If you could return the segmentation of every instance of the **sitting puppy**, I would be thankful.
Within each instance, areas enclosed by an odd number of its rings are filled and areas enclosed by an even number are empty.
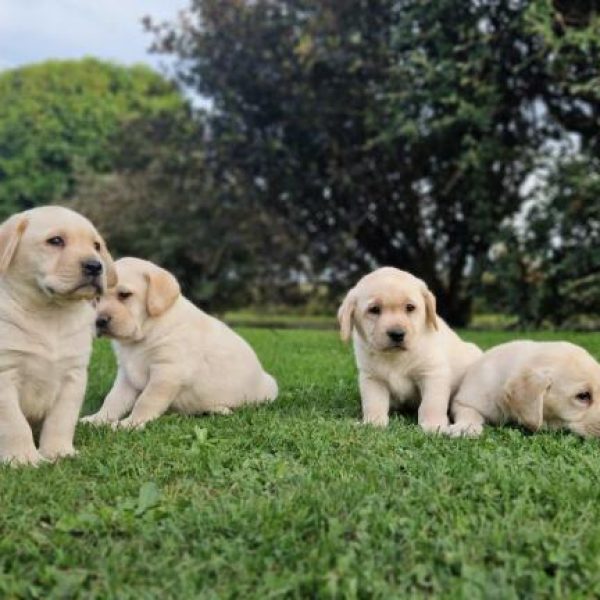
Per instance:
[[[583,436],[600,436],[600,364],[585,350],[571,343],[559,342],[514,341],[497,346],[487,352],[468,369],[459,390],[452,402],[451,413],[455,422],[447,431],[452,435],[479,436],[485,422],[497,424],[509,421],[517,421],[534,432],[545,424],[552,428],[567,428]]]
[[[51,460],[74,454],[73,437],[86,386],[88,361],[90,356],[95,314],[91,301],[110,284],[114,285],[116,281],[111,259],[104,242],[91,223],[82,216],[68,209],[56,206],[46,206],[14,215],[0,226],[0,462],[34,465],[44,458]],[[39,452],[35,445],[32,425],[39,433]]]
[[[113,337],[118,363],[118,373],[112,389],[98,412],[81,420],[93,424],[111,423],[126,427],[140,427],[171,409],[186,414],[208,413],[229,414],[231,410],[244,404],[275,400],[277,393],[277,382],[263,370],[255,353],[243,339],[221,322],[203,312],[181,295],[178,283],[169,272],[149,262],[134,258],[123,258],[115,262],[119,283],[98,303],[96,325],[99,334]],[[130,411],[131,415],[120,421]]]
[[[462,341],[436,313],[435,298],[423,281],[406,272],[390,267],[383,267],[362,278],[354,288],[349,291],[338,312],[342,340],[348,341],[353,331],[354,350],[359,372],[359,384],[362,402],[363,422],[384,427],[388,425],[390,404],[411,404],[418,407],[418,422],[425,431],[443,431],[448,424],[448,406],[451,394],[456,390],[468,365],[482,354],[477,346]]]

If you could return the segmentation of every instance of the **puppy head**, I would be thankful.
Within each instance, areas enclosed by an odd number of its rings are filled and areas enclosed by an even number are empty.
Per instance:
[[[12,216],[0,226],[0,274],[23,292],[42,296],[53,301],[92,299],[103,292],[107,286],[115,283],[116,277],[112,259],[101,236],[86,218],[72,210],[57,206],[47,206],[33,209]]]
[[[600,436],[600,365],[583,349],[572,344],[562,343],[556,345],[551,353],[540,356],[527,365],[505,385],[505,398],[506,406],[521,423],[533,431],[540,429],[544,423],[553,428],[565,428],[584,436]]]
[[[140,341],[144,338],[147,325],[165,313],[175,302],[180,294],[180,288],[176,278],[167,271],[148,261],[135,258],[124,258],[116,261],[117,283],[99,301],[96,308],[97,313],[96,326],[99,335],[106,335],[122,341]]]
[[[406,272],[390,267],[383,267],[365,276],[349,291],[338,312],[341,334],[343,341],[349,340],[353,327],[367,344],[374,350],[388,352],[407,350],[414,344],[418,337],[428,330],[437,330],[437,322],[435,298],[423,281]]]

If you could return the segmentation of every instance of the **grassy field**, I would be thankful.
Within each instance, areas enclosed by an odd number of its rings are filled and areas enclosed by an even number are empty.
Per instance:
[[[256,348],[266,368],[280,379],[281,399],[269,406],[243,410],[230,417],[186,418],[168,415],[138,433],[79,427],[75,438],[80,457],[35,469],[0,468],[0,598],[319,598],[386,598],[437,596],[446,598],[593,597],[600,596],[600,442],[560,433],[529,435],[516,428],[491,429],[476,441],[425,436],[411,417],[397,416],[385,432],[355,425],[360,413],[352,356],[333,332],[253,330],[240,331]],[[109,347],[101,341],[95,349],[85,412],[92,412],[109,389],[115,368]],[[486,347],[509,339],[509,333],[471,333],[466,336]],[[564,335],[600,356],[600,335]]]

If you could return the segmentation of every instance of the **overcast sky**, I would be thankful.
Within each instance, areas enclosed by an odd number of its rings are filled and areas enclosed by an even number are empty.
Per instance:
[[[24,64],[52,59],[80,58],[84,56],[93,56],[126,64],[147,63],[157,68],[166,58],[150,54],[147,50],[153,38],[142,30],[141,18],[147,14],[160,21],[174,19],[180,10],[188,6],[188,0],[0,0],[0,69],[16,67]]]

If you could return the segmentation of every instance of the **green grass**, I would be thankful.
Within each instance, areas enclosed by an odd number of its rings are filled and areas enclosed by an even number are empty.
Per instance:
[[[292,328],[325,329],[337,329],[338,325],[337,319],[335,313],[329,314],[309,315],[291,312],[287,313],[279,311],[274,312],[266,311],[261,312],[253,310],[238,310],[234,311],[227,311],[221,315],[222,319],[233,326],[250,327],[269,327]]]
[[[261,598],[291,597],[386,598],[440,596],[445,598],[588,597],[600,596],[600,442],[562,433],[527,434],[516,428],[489,429],[480,440],[448,439],[423,435],[412,417],[395,417],[385,432],[355,425],[360,413],[352,356],[332,332],[251,330],[240,331],[255,346],[266,368],[280,379],[281,398],[273,405],[241,410],[231,417],[163,417],[139,433],[79,427],[75,438],[80,457],[35,469],[0,468],[0,598]],[[109,388],[115,369],[109,347],[101,341],[95,349],[85,412],[95,409]],[[477,332],[466,336],[486,347],[510,339],[510,334]],[[600,335],[563,335],[600,355]],[[537,334],[540,339],[558,338],[550,334]]]

